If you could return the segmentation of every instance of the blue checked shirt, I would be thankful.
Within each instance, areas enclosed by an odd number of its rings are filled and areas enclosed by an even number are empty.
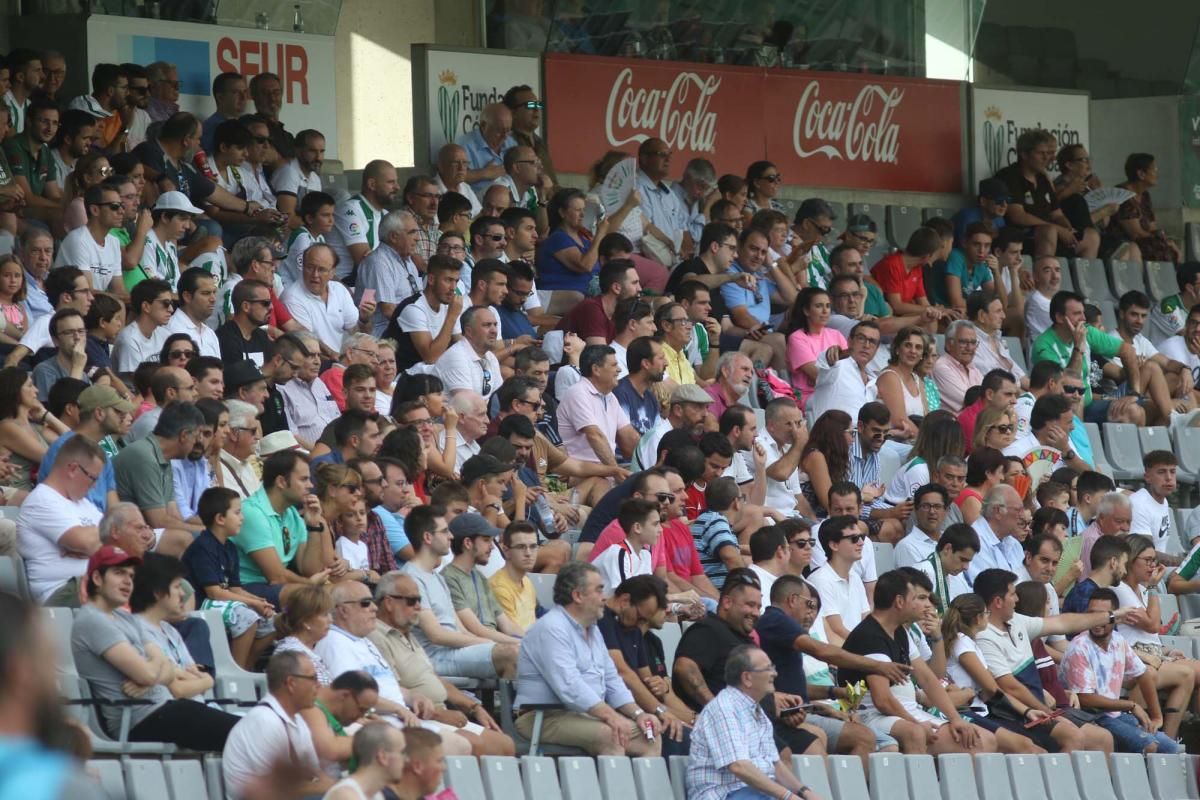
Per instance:
[[[634,702],[633,695],[619,676],[598,626],[592,625],[586,630],[560,606],[556,606],[536,621],[527,632],[522,642],[519,655],[516,707],[526,704],[564,704],[569,711],[584,713],[603,701],[615,709]]]
[[[691,800],[724,800],[729,794],[747,786],[728,769],[730,764],[740,761],[749,761],[768,777],[775,779],[775,766],[780,757],[774,741],[772,723],[757,703],[737,687],[726,687],[698,715],[692,734],[687,777],[687,797]]]
[[[880,468],[878,451],[864,456],[857,431],[850,445],[848,480],[861,488],[872,482],[878,482],[880,478]],[[882,509],[891,507],[881,496],[869,504],[864,504],[861,513],[861,518],[868,519],[873,509]]]

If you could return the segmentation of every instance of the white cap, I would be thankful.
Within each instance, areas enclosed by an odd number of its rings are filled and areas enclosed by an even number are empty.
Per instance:
[[[192,214],[204,214],[203,210],[193,205],[187,197],[182,192],[176,191],[168,191],[160,195],[153,209],[155,211],[171,211],[184,212]]]
[[[265,458],[274,453],[286,450],[296,450],[302,453],[308,454],[300,445],[298,441],[290,431],[282,430],[267,435],[260,440],[258,448],[260,457]]]

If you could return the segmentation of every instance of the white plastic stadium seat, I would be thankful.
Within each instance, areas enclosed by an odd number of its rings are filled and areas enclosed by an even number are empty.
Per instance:
[[[590,757],[563,757],[558,759],[559,783],[564,800],[604,800],[597,775],[596,762]]]

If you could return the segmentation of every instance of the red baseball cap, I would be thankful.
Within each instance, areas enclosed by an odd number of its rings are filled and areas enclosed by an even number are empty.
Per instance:
[[[142,559],[127,552],[121,548],[114,545],[104,545],[90,557],[87,566],[87,574],[89,575],[96,570],[107,567],[121,566],[131,564],[136,566],[141,565]]]

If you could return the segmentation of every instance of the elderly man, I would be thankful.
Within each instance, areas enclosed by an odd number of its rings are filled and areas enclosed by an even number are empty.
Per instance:
[[[768,403],[765,412],[765,430],[760,431],[755,441],[766,450],[766,470],[767,484],[766,505],[793,517],[798,509],[808,509],[808,505],[801,492],[799,473],[801,453],[809,436],[803,414],[795,404],[786,398],[778,398]]]
[[[606,345],[590,345],[585,347],[580,357],[580,373],[583,378],[564,393],[557,412],[559,432],[569,455],[582,461],[598,462],[612,466],[617,464],[616,452],[620,452],[623,458],[631,457],[637,444],[638,435],[621,405],[612,394],[617,384],[617,369],[614,350]]]
[[[654,466],[657,461],[659,443],[666,434],[673,430],[687,430],[693,438],[698,440],[708,416],[709,395],[693,383],[675,387],[669,398],[666,415],[659,418],[653,426],[647,430],[639,440],[635,456],[634,467],[644,469]]]
[[[39,318],[49,316],[55,309],[47,297],[45,283],[51,268],[54,256],[54,240],[50,233],[41,227],[28,225],[19,239],[18,258],[25,270],[26,294],[24,305],[30,325]]]
[[[298,652],[280,652],[272,656],[266,670],[268,695],[230,730],[222,755],[225,794],[231,797],[240,797],[255,784],[274,770],[285,769],[290,780],[296,781],[298,790],[318,795],[332,787],[336,781],[322,771],[310,729],[300,713],[314,705],[320,687],[313,662],[308,656]]]
[[[444,506],[420,506],[409,512],[405,527],[415,552],[414,558],[405,564],[401,571],[412,578],[420,588],[422,606],[415,631],[416,637],[428,654],[438,674],[489,679],[500,677],[510,678],[516,674],[517,645],[503,644],[465,632],[457,616],[447,583],[435,570],[450,552],[450,531],[446,521]]]
[[[326,143],[325,137],[316,130],[307,129],[299,132],[295,138],[295,157],[276,169],[271,178],[271,187],[276,196],[278,210],[289,215],[288,227],[293,229],[304,224],[298,215],[300,201],[308,191],[321,191],[322,185],[320,172],[324,159]]]
[[[641,209],[650,222],[646,233],[667,250],[672,259],[666,264],[674,264],[678,257],[690,258],[695,250],[695,241],[688,229],[688,212],[684,203],[667,183],[670,171],[671,149],[662,139],[651,138],[642,142],[638,149],[637,190],[641,200]]]
[[[422,294],[423,277],[413,259],[417,239],[420,231],[417,220],[410,211],[399,210],[384,217],[378,226],[378,244],[358,264],[355,298],[360,303],[366,291],[375,292],[376,307],[372,319],[372,332],[378,337],[384,334],[390,321],[401,303]]]
[[[455,431],[455,472],[459,471],[466,460],[480,451],[480,440],[485,436],[489,422],[487,407],[487,403],[480,394],[472,390],[459,390],[451,397],[450,405],[459,414],[459,421]],[[444,450],[446,443],[446,432],[444,429],[438,433],[437,445],[440,450]]]
[[[245,500],[262,486],[258,470],[262,467],[256,455],[257,446],[261,436],[261,427],[257,420],[258,413],[253,405],[239,400],[225,400],[229,412],[228,429],[219,457],[222,485],[235,491]]]
[[[435,166],[434,180],[439,193],[444,194],[450,191],[454,191],[466,198],[471,205],[471,218],[477,217],[482,212],[482,205],[478,197],[466,179],[467,172],[471,165],[467,150],[460,145],[449,143],[440,148]]]
[[[87,560],[100,546],[99,528],[102,512],[87,498],[97,475],[101,475],[107,460],[103,451],[89,437],[76,435],[61,446],[52,465],[42,471],[41,483],[22,501],[17,522],[17,548],[24,561],[32,595],[40,605],[79,607],[80,584],[86,575]]]
[[[348,276],[381,241],[379,234],[379,225],[396,199],[399,188],[395,167],[387,161],[377,159],[367,163],[363,170],[359,192],[337,203],[334,228],[325,238],[338,256],[339,279]]]
[[[716,381],[705,387],[704,391],[713,399],[708,407],[710,412],[718,420],[727,408],[741,403],[749,391],[753,378],[753,364],[750,358],[738,352],[724,353],[719,360]]]
[[[417,259],[418,265],[425,263],[437,252],[437,244],[440,237],[437,214],[440,197],[433,179],[422,175],[414,175],[407,180],[403,189],[403,208],[413,214],[418,223],[418,234],[414,243],[413,256]]]
[[[303,253],[302,278],[287,288],[280,298],[299,323],[317,335],[322,354],[329,359],[335,358],[344,335],[349,332],[369,329],[376,304],[373,299],[365,298],[356,305],[347,287],[339,281],[333,280],[336,268],[337,258],[331,247],[323,243],[313,243]]]
[[[319,379],[318,374],[321,362],[319,343],[315,336],[305,333],[296,336],[309,353],[299,358],[299,366],[291,380],[277,387],[283,398],[290,429],[305,449],[311,449],[324,430],[340,413],[335,399],[326,384]]]
[[[693,733],[687,776],[688,796],[697,800],[717,800],[721,798],[794,797],[804,800],[817,800],[818,795],[800,781],[781,757],[776,746],[772,722],[760,706],[764,699],[775,691],[776,670],[766,652],[752,645],[739,645],[730,653],[725,665],[725,687],[698,715]]]
[[[960,319],[949,324],[945,336],[945,354],[939,357],[934,365],[933,376],[942,397],[942,407],[956,414],[962,410],[964,396],[968,389],[982,383],[983,375],[974,364],[975,353],[979,342],[975,328],[970,320]]]
[[[161,123],[179,111],[178,101],[180,93],[180,83],[176,66],[170,62],[158,61],[146,66],[149,82],[150,103],[147,109],[153,122]]]
[[[706,221],[705,208],[707,198],[716,190],[717,178],[714,166],[708,159],[694,158],[686,165],[682,178],[671,187],[685,213],[686,231],[693,242],[700,242]]]
[[[532,147],[518,145],[505,152],[503,159],[505,173],[492,184],[506,187],[511,195],[511,207],[521,207],[529,210],[540,218],[539,228],[545,228],[545,211],[538,212],[545,206],[545,194],[549,180],[541,171],[541,163]]]
[[[390,666],[397,681],[409,691],[430,701],[435,706],[430,719],[458,729],[457,734],[470,744],[474,755],[512,755],[514,751],[513,741],[502,733],[499,726],[482,704],[437,674],[429,658],[412,633],[421,613],[420,588],[412,577],[394,570],[382,576],[375,595],[378,608],[375,628],[367,637],[378,649]],[[484,727],[479,734],[468,733],[463,727],[469,721]]]
[[[1001,484],[992,488],[983,498],[981,514],[971,526],[979,537],[980,549],[968,567],[967,576],[971,584],[983,570],[997,568],[1016,574],[1023,567],[1024,555],[1020,541],[1016,538],[1023,506],[1020,496],[1010,485]]]
[[[475,305],[465,309],[461,317],[463,338],[449,348],[437,362],[437,371],[447,391],[472,390],[487,400],[499,386],[502,379],[499,363],[491,348],[498,336],[498,321],[491,307]]]
[[[484,107],[480,115],[479,126],[461,137],[457,142],[466,152],[470,164],[463,178],[477,194],[484,192],[490,183],[504,175],[503,158],[506,151],[518,144],[510,133],[513,123],[512,112],[501,103],[493,103]]]
[[[542,742],[579,747],[594,755],[656,756],[660,751],[659,718],[640,709],[614,666],[602,636],[595,627],[605,612],[603,583],[599,570],[588,563],[573,561],[564,566],[557,576],[554,589],[555,606],[529,629],[520,650],[516,707],[544,704],[564,705],[566,709],[546,711],[542,729]],[[531,734],[534,720],[533,714],[523,714],[516,719],[517,730],[527,737]]]
[[[1105,493],[1097,506],[1095,519],[1083,530],[1079,557],[1084,567],[1080,575],[1081,580],[1089,577],[1091,572],[1090,559],[1092,547],[1101,536],[1109,536],[1124,537],[1130,533],[1133,519],[1133,507],[1129,495],[1119,491]],[[1144,532],[1153,539],[1152,532]]]

